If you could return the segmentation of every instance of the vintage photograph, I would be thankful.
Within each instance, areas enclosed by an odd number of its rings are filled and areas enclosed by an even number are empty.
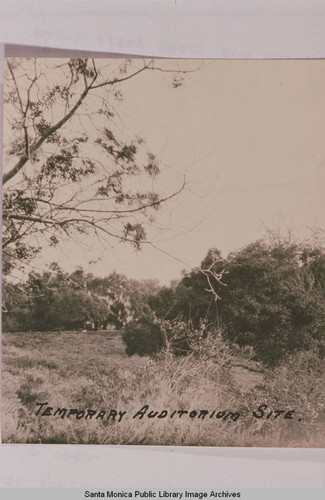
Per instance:
[[[8,58],[4,61],[2,224],[2,372],[1,437],[3,443],[259,447],[325,447],[325,434],[325,60],[213,60],[118,58],[48,58]]]

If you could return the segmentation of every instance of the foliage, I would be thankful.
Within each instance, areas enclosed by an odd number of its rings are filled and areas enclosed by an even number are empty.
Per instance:
[[[252,346],[259,359],[272,364],[277,363],[288,353],[309,349],[315,346],[321,351],[324,342],[325,322],[325,305],[324,301],[325,279],[325,254],[323,249],[306,242],[300,244],[280,241],[270,242],[258,241],[232,253],[224,260],[218,250],[210,250],[199,268],[192,270],[175,289],[163,289],[148,302],[159,318],[171,320],[181,319],[196,329],[203,319],[212,331],[223,329],[225,337],[241,346]]]
[[[323,249],[307,242],[301,244],[277,241],[269,243],[258,241],[230,254],[225,260],[217,250],[210,250],[199,268],[194,269],[175,286],[159,288],[158,282],[129,280],[125,276],[114,273],[104,278],[98,278],[79,269],[69,275],[64,273],[56,266],[54,273],[30,273],[27,284],[15,285],[5,280],[3,296],[5,311],[3,317],[4,330],[11,331],[23,330],[78,329],[84,328],[86,322],[91,322],[95,328],[101,328],[108,324],[121,328],[126,327],[124,338],[129,356],[135,353],[142,355],[155,354],[164,348],[176,355],[183,356],[195,350],[195,344],[207,335],[214,336],[216,343],[221,331],[224,338],[241,347],[250,347],[254,350],[256,358],[271,366],[279,363],[287,354],[314,349],[322,356],[324,352],[325,308],[324,298],[325,278],[324,268],[325,256]]]
[[[134,320],[126,325],[122,340],[126,343],[126,352],[129,356],[136,354],[141,356],[146,355],[155,355],[162,350],[166,353],[176,356],[185,356],[189,353],[196,353],[200,351],[202,343],[209,334],[206,324],[202,321],[199,329],[193,329],[191,325],[180,320],[159,319],[154,313],[150,313]],[[214,336],[214,338],[215,347],[219,344]]]
[[[145,141],[139,136],[130,136],[121,126],[117,103],[123,99],[122,89],[123,83],[138,78],[145,72],[165,69],[155,65],[154,61],[126,60],[114,60],[110,62],[91,59],[8,59],[5,72],[4,101],[5,162],[3,178],[3,242],[4,272],[8,272],[34,257],[44,244],[55,246],[65,240],[78,242],[87,234],[99,239],[103,245],[111,238],[131,243],[137,250],[146,238],[146,221],[154,216],[161,203],[173,197],[176,193],[162,194],[155,191],[154,182],[160,171],[159,161],[147,147]]]
[[[42,273],[31,272],[26,283],[14,284],[7,279],[3,282],[3,331],[40,331],[84,329],[87,324],[93,325],[93,329],[101,329],[107,326],[121,328],[130,320],[150,308],[147,304],[147,297],[156,287],[156,283],[128,280],[125,276],[112,272],[108,277],[100,278],[84,273],[83,269],[79,268],[71,274],[65,273],[56,265],[50,271]]]
[[[136,320],[132,321],[126,325],[123,335],[123,340],[126,345],[126,353],[130,356],[137,354],[141,356],[154,354],[158,352],[163,348],[164,344],[163,334],[159,325],[155,320],[154,316],[147,315],[141,317]]]
[[[225,262],[218,250],[213,249],[208,252],[206,257],[199,268],[193,269],[190,273],[186,274],[177,286],[168,288],[164,287],[154,296],[149,300],[149,304],[159,318],[171,320],[181,319],[196,328],[200,328],[202,321],[206,322],[210,328],[219,328],[219,305],[214,296],[207,290],[208,284],[207,279],[202,270],[208,269],[212,265],[215,272],[219,274],[225,266]],[[219,285],[220,289],[224,286]]]
[[[257,353],[260,359],[270,363],[277,363],[288,353],[311,348],[315,342],[321,342],[324,337],[325,325],[325,309],[324,296],[322,290],[321,276],[314,273],[311,261],[315,264],[317,259],[310,254],[310,262],[301,260],[306,248],[297,244],[274,246],[269,247],[264,242],[257,242],[238,252],[231,254],[228,259],[226,282],[228,286],[223,292],[224,302],[222,309],[222,319],[230,339],[235,341],[240,345],[252,345]]]

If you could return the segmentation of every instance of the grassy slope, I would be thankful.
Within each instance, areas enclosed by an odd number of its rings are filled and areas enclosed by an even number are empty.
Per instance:
[[[323,382],[320,377],[320,368],[314,370],[313,358],[303,357],[269,375],[265,384],[260,376],[230,367],[231,356],[225,349],[214,354],[210,349],[199,359],[192,357],[177,359],[165,356],[156,361],[136,356],[130,358],[125,355],[120,333],[91,332],[31,333],[3,334],[2,442],[126,444],[201,445],[215,446],[324,446],[324,421],[320,416],[324,408],[322,401]],[[150,409],[163,410],[196,409],[240,411],[242,417],[236,422],[211,419],[205,421],[187,418],[177,419],[132,419],[132,415],[145,404],[150,404]],[[55,408],[59,407],[104,410],[126,410],[127,414],[120,423],[108,421],[94,420],[89,421],[54,417],[36,416],[36,403],[47,402]],[[303,421],[252,419],[252,411],[265,401],[275,409],[294,409]]]

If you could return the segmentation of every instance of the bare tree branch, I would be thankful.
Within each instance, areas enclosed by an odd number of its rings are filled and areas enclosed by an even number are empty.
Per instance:
[[[154,180],[160,171],[160,164],[154,155],[147,150],[144,140],[136,135],[130,139],[121,126],[123,122],[111,101],[120,99],[120,85],[137,77],[147,71],[165,71],[162,67],[155,68],[154,61],[143,61],[140,67],[129,69],[129,61],[122,65],[114,66],[110,75],[103,71],[104,65],[93,60],[81,59],[72,59],[61,64],[52,64],[46,61],[9,60],[6,88],[6,118],[12,132],[6,153],[12,162],[3,176],[3,248],[14,259],[18,254],[22,260],[37,251],[45,240],[52,245],[58,244],[60,236],[66,237],[72,241],[87,233],[101,240],[107,237],[131,243],[139,249],[140,243],[151,244],[145,233],[145,223],[152,222],[154,213],[162,204],[171,200],[185,189],[185,179],[174,192],[167,194],[155,193]],[[94,151],[93,158],[88,156],[90,146]],[[136,175],[139,179],[136,185],[133,179]],[[176,70],[177,75],[188,71]],[[166,67],[166,72],[175,72]],[[8,183],[15,178],[16,183]]]

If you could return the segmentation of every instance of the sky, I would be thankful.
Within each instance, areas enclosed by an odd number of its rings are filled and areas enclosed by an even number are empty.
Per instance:
[[[184,75],[183,85],[173,89],[171,73],[148,72],[123,84],[124,101],[116,104],[123,128],[130,134],[141,135],[160,161],[161,174],[155,186],[164,193],[171,193],[181,186],[185,174],[186,184],[182,192],[158,211],[153,226],[147,228],[147,235],[156,248],[146,244],[139,253],[125,243],[113,242],[112,247],[104,248],[96,242],[87,242],[84,247],[67,244],[64,249],[45,249],[32,264],[37,268],[43,268],[56,259],[65,270],[71,271],[77,266],[83,266],[85,270],[99,276],[106,276],[114,270],[136,279],[158,279],[163,285],[181,277],[181,273],[199,265],[209,249],[213,247],[220,249],[224,255],[264,236],[267,229],[277,231],[285,237],[289,229],[298,238],[305,238],[313,228],[325,229],[325,140],[325,62],[320,60],[264,61],[160,61],[163,67],[181,68],[197,70]]]

